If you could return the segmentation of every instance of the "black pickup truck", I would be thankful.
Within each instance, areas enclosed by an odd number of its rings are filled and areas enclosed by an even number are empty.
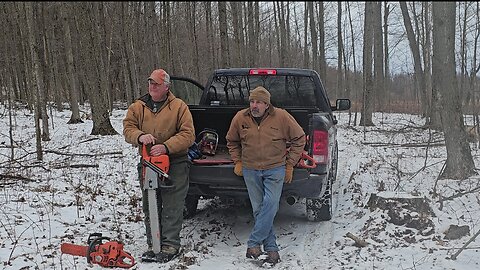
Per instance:
[[[184,215],[187,217],[195,214],[199,198],[219,197],[231,202],[248,199],[248,194],[243,178],[235,175],[233,171],[234,166],[227,149],[225,136],[236,112],[249,106],[249,90],[261,85],[270,91],[272,105],[285,109],[296,119],[307,135],[307,143],[305,147],[305,155],[295,167],[292,184],[284,184],[282,196],[289,204],[293,204],[301,199],[305,199],[307,219],[313,221],[330,220],[332,215],[332,184],[336,177],[337,169],[337,121],[332,112],[338,110],[349,110],[351,101],[347,99],[338,99],[335,106],[331,105],[318,73],[312,70],[291,68],[259,69],[243,68],[214,70],[205,87],[193,81],[172,76],[172,92],[187,101],[193,117],[197,141],[200,144],[205,134],[216,140],[214,148],[199,158],[193,159],[190,174],[190,185]],[[187,95],[177,93],[187,80],[202,90],[196,94],[192,93],[191,86]]]

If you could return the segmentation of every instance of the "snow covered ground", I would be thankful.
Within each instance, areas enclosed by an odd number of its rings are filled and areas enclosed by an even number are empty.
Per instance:
[[[334,185],[334,212],[332,220],[327,222],[310,222],[306,220],[304,200],[292,206],[282,201],[275,223],[280,249],[281,262],[273,269],[480,269],[480,239],[473,240],[453,261],[450,257],[480,230],[480,216],[479,175],[463,181],[453,180],[436,180],[446,159],[446,152],[442,133],[421,129],[424,120],[415,115],[375,113],[374,118],[375,127],[348,126],[348,113],[336,113],[338,120],[339,162],[337,179]],[[44,162],[36,162],[33,114],[25,110],[16,110],[14,120],[15,161],[10,163],[9,121],[7,111],[0,106],[0,266],[4,269],[101,269],[98,265],[88,264],[85,258],[60,253],[60,244],[66,242],[85,245],[89,234],[97,233],[125,243],[124,249],[138,260],[146,245],[140,203],[140,190],[136,175],[137,154],[135,149],[125,142],[121,133],[125,110],[114,110],[110,121],[120,135],[106,136],[89,136],[92,126],[91,119],[82,124],[68,125],[70,111],[58,112],[54,110],[51,116],[51,140],[43,143]],[[246,243],[252,224],[250,209],[236,205],[230,206],[215,199],[200,201],[199,210],[196,216],[185,221],[182,234],[183,256],[165,264],[139,262],[131,269],[253,269],[258,267],[245,258]],[[446,233],[451,225],[468,226],[469,233],[458,239]],[[478,169],[480,162],[480,151],[473,142],[470,146]],[[361,248],[348,234],[368,243]],[[412,197],[427,204],[409,204]],[[387,198],[383,202],[374,198]]]

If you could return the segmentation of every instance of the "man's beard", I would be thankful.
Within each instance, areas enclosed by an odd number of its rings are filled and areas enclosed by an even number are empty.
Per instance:
[[[254,117],[260,117],[263,115],[261,115],[259,110],[257,109],[251,109],[251,112]]]

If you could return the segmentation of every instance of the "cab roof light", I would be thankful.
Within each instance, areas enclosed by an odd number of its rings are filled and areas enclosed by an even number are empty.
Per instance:
[[[277,74],[277,70],[273,69],[251,69],[249,72],[250,75],[275,75]]]

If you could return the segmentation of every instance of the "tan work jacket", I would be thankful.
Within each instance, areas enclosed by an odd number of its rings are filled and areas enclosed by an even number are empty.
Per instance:
[[[304,149],[305,143],[305,134],[303,130],[293,117],[285,109],[276,108],[270,105],[259,126],[250,112],[250,108],[244,109],[238,112],[234,117],[226,136],[227,144],[231,157],[234,162],[241,161],[243,166],[250,169],[264,170],[273,168],[287,164],[294,166],[298,163],[300,156]],[[287,142],[291,143],[290,149],[287,154]]]
[[[128,109],[127,114],[123,121],[123,133],[127,142],[137,146],[142,146],[138,140],[142,134],[152,134],[156,139],[156,144],[164,144],[168,150],[169,157],[177,157],[186,156],[188,149],[193,143],[195,139],[195,134],[192,115],[186,103],[169,92],[167,100],[155,114],[149,106],[152,102],[149,94],[143,96],[130,105]],[[139,147],[139,150],[141,154],[141,147]]]

